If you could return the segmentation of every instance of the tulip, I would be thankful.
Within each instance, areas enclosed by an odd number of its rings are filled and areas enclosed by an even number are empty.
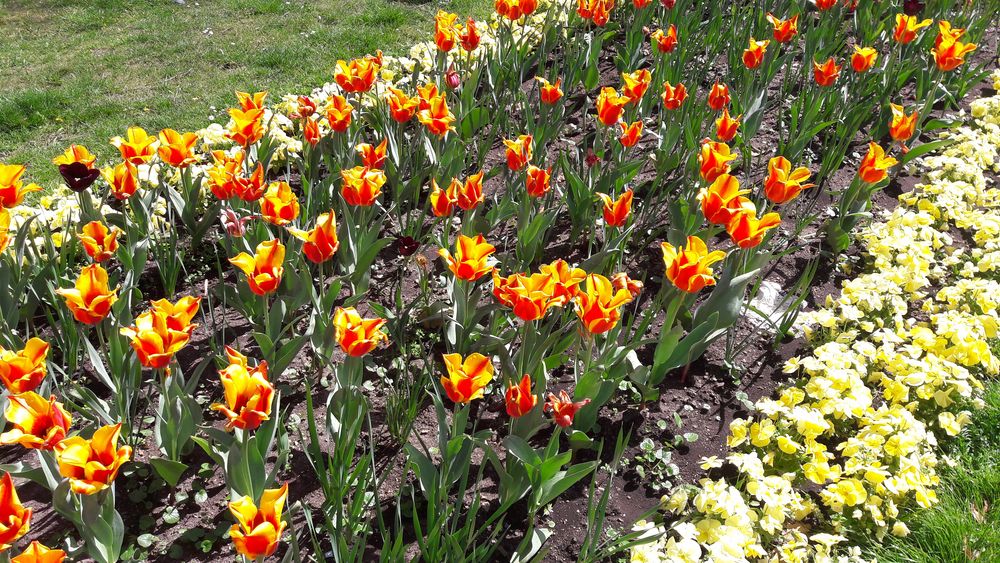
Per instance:
[[[386,100],[390,110],[391,117],[399,123],[404,123],[412,119],[416,113],[419,99],[415,96],[410,98],[404,91],[389,86],[386,96]]]
[[[46,358],[49,350],[49,344],[39,338],[33,337],[27,341],[23,349],[17,352],[6,350],[0,345],[0,379],[11,394],[17,394],[35,390],[44,378],[47,372]]]
[[[119,233],[118,229],[113,227],[110,229],[102,223],[98,221],[93,221],[83,226],[84,227],[77,235],[85,251],[92,260],[99,263],[107,260],[112,257],[118,248],[117,237]]]
[[[442,355],[448,375],[439,378],[449,399],[458,404],[466,404],[472,401],[483,397],[485,387],[492,381],[494,374],[494,368],[489,358],[478,353],[472,353],[463,360],[460,354],[455,353]]]
[[[773,27],[773,37],[779,43],[785,43],[792,40],[798,32],[798,14],[787,20],[783,20],[778,18],[769,12],[766,18]]]
[[[303,138],[309,145],[314,147],[321,141],[322,137],[317,120],[309,117],[302,119],[303,134]]]
[[[54,158],[52,162],[57,165],[60,173],[68,187],[75,192],[81,192],[91,186],[102,173],[93,167],[96,157],[83,145],[71,145],[63,154]]]
[[[576,312],[586,330],[591,334],[602,334],[610,330],[618,324],[621,314],[620,310],[621,306],[632,301],[633,295],[626,289],[616,289],[610,280],[600,274],[588,274],[583,290],[576,294]]]
[[[720,117],[715,120],[716,130],[716,135],[720,142],[728,142],[735,138],[739,128],[741,115],[732,119],[726,107]]]
[[[342,60],[337,60],[334,78],[336,83],[347,93],[358,93],[370,91],[377,78],[380,70],[380,65],[368,57],[359,59],[353,59],[349,62]]]
[[[452,182],[457,204],[460,208],[466,211],[470,211],[475,208],[484,201],[483,188],[482,184],[484,172],[480,172],[469,176],[463,183],[459,183],[455,178]]]
[[[219,378],[224,390],[225,404],[217,403],[211,405],[211,409],[222,413],[227,419],[226,429],[254,430],[270,417],[274,388],[267,378],[267,361],[261,361],[254,369],[249,368],[247,358],[227,345],[225,351],[229,365],[219,371]]]
[[[708,96],[707,102],[709,107],[715,111],[719,111],[726,107],[730,103],[731,99],[728,86],[720,83],[717,80],[713,85]]]
[[[342,95],[333,95],[325,110],[328,123],[330,127],[334,132],[342,133],[348,130],[351,123],[354,108]]]
[[[536,76],[534,79],[540,83],[539,89],[541,102],[548,105],[554,105],[562,98],[563,92],[560,87],[561,85],[561,79],[557,79],[555,83],[551,83],[545,78]]]
[[[756,211],[747,209],[736,213],[727,225],[726,229],[732,240],[739,247],[745,249],[756,247],[761,243],[767,231],[780,225],[781,220],[778,213],[768,213],[759,219],[756,216]]]
[[[531,15],[537,8],[538,0],[495,0],[495,9],[497,14],[510,20],[518,20],[525,16]]]
[[[526,373],[518,384],[511,384],[508,388],[505,394],[505,399],[506,411],[510,417],[517,418],[523,416],[532,410],[538,404],[538,397],[531,393],[531,378]]]
[[[632,100],[626,96],[620,96],[615,88],[611,87],[603,87],[596,102],[598,120],[604,125],[609,127],[614,125],[620,120],[624,110],[625,105]]]
[[[765,196],[771,201],[777,204],[784,204],[796,198],[803,189],[812,188],[814,184],[803,183],[809,180],[811,173],[807,167],[799,167],[793,170],[790,162],[782,156],[777,156],[769,160],[768,167],[768,176],[764,184]]]
[[[611,11],[614,7],[615,0],[577,0],[578,6],[577,13],[581,18],[592,21],[596,25],[602,27],[608,23]]]
[[[331,259],[339,248],[336,221],[334,210],[321,214],[317,218],[315,227],[311,230],[307,231],[296,229],[289,229],[290,234],[303,241],[303,251],[307,258],[314,263],[319,264]]]
[[[664,91],[662,95],[662,100],[666,109],[673,110],[678,109],[685,99],[687,94],[686,88],[683,84],[679,84],[675,87],[668,82],[664,82]]]
[[[963,43],[955,39],[948,38],[939,42],[932,50],[938,69],[942,71],[950,71],[955,69],[962,65],[965,61],[965,57],[977,48],[977,44],[967,43]]]
[[[851,58],[851,64],[854,71],[858,73],[862,73],[872,68],[878,56],[878,52],[873,47],[859,47],[855,44],[854,49],[854,53]]]
[[[256,216],[249,216],[241,217],[237,212],[230,208],[225,208],[220,211],[220,220],[225,230],[231,237],[240,238],[244,236],[246,231],[246,224]]]
[[[643,129],[643,123],[641,120],[630,124],[626,124],[623,122],[618,123],[622,129],[622,133],[619,138],[620,143],[627,148],[633,147],[637,144],[641,137]]]
[[[10,232],[11,215],[6,208],[0,207],[0,255],[7,247],[13,238]]]
[[[449,131],[455,130],[452,124],[456,119],[455,115],[449,108],[444,94],[431,97],[426,100],[428,107],[417,112],[417,120],[427,128],[428,132],[434,135],[443,136]]]
[[[73,288],[60,288],[55,291],[66,300],[66,304],[78,322],[90,325],[95,325],[102,321],[109,313],[112,305],[117,301],[116,289],[111,291],[108,286],[108,274],[99,264],[93,264],[83,268]]]
[[[677,30],[675,25],[671,24],[665,33],[662,29],[658,29],[650,35],[651,41],[660,53],[669,53],[675,50],[678,43]]]
[[[201,297],[186,296],[173,303],[166,299],[161,299],[151,302],[151,310],[161,314],[166,317],[167,326],[173,330],[184,331],[190,334],[197,325],[191,324],[191,322],[198,312],[200,305]]]
[[[87,167],[92,167],[96,161],[96,157],[83,145],[71,145],[64,153],[52,159],[52,163],[58,166],[77,163],[82,164]]]
[[[273,555],[277,548],[282,534],[287,525],[282,519],[283,509],[287,499],[288,487],[287,482],[279,489],[265,489],[262,494],[259,509],[250,496],[245,496],[229,504],[229,509],[238,522],[230,528],[230,536],[236,551],[250,560],[257,560]]]
[[[633,2],[633,6],[637,9],[642,9],[648,6],[652,3],[652,0],[632,0]]]
[[[718,176],[710,186],[701,189],[697,196],[700,203],[703,214],[710,223],[718,225],[727,225],[733,215],[743,209],[753,209],[754,205],[750,200],[744,197],[750,190],[741,190],[737,178],[727,173]]]
[[[525,321],[532,321],[542,318],[550,307],[563,305],[566,300],[565,296],[555,295],[556,287],[552,274],[541,273],[529,275],[513,274],[505,278],[499,276],[495,269],[493,275],[494,288],[493,292],[495,297],[504,305],[512,309],[515,315]]]
[[[30,521],[32,514],[32,509],[24,507],[19,500],[13,481],[9,473],[4,472],[3,476],[0,480],[0,522],[0,552],[5,551],[11,547],[15,541],[26,534],[30,528]]]
[[[701,238],[694,236],[688,236],[686,246],[675,247],[665,242],[660,244],[666,269],[666,276],[673,285],[684,292],[695,293],[707,286],[712,286],[716,283],[711,265],[724,259],[727,255],[722,251],[717,250],[709,252],[706,244]]]
[[[232,178],[232,185],[236,194],[242,200],[246,202],[253,202],[259,200],[263,195],[265,190],[263,165],[258,162],[253,172],[249,178],[246,178],[241,175],[234,175]]]
[[[457,42],[458,38],[456,27],[457,14],[449,13],[439,9],[435,17],[435,25],[434,40],[438,49],[443,52],[448,52],[452,50]]]
[[[198,135],[192,132],[180,133],[172,129],[167,128],[162,130],[159,134],[159,143],[158,153],[161,160],[170,166],[177,168],[184,168],[196,162],[197,158],[194,154],[193,150],[198,140]]]
[[[371,169],[362,166],[358,166],[351,169],[341,171],[342,180],[341,195],[350,206],[372,206],[381,193],[381,189],[387,180],[383,171],[376,169]]]
[[[814,62],[814,77],[815,81],[819,86],[824,87],[832,86],[836,81],[839,76],[842,66],[838,66],[832,56],[823,63]]]
[[[253,293],[262,296],[276,291],[281,282],[283,271],[283,264],[285,253],[285,248],[277,239],[261,242],[256,248],[254,257],[242,252],[228,260],[245,274],[250,288]]]
[[[260,110],[266,109],[264,105],[267,94],[266,90],[262,92],[248,93],[238,91],[234,92],[237,98],[238,104],[243,111]]]
[[[380,330],[386,321],[380,318],[363,319],[354,307],[343,308],[337,307],[334,317],[335,339],[346,354],[353,357],[363,356],[374,350],[381,341],[388,340],[387,335]]]
[[[637,297],[642,291],[644,284],[640,281],[631,279],[625,272],[619,272],[612,277],[612,285],[616,290],[623,289],[629,292],[633,299]]]
[[[446,262],[456,278],[472,282],[491,272],[493,268],[488,257],[497,250],[492,244],[487,243],[482,234],[478,234],[475,238],[459,235],[456,242],[456,252],[454,256],[445,248],[441,248],[438,253]]]
[[[138,169],[129,162],[125,161],[112,168],[107,168],[102,171],[103,176],[110,186],[111,192],[114,197],[119,200],[124,200],[134,195],[139,186]]]
[[[949,41],[953,42],[957,41],[963,37],[966,30],[963,28],[953,28],[950,22],[946,20],[940,20],[938,23],[939,31],[934,44],[935,48],[939,46],[944,42]]]
[[[906,44],[912,42],[916,37],[917,32],[921,29],[933,24],[931,19],[918,20],[917,16],[911,16],[903,14],[897,14],[895,18],[896,24],[893,34],[894,40],[901,44]]]
[[[66,555],[65,551],[58,549],[50,549],[36,540],[31,542],[27,548],[18,555],[11,559],[11,563],[61,563],[65,561]]]
[[[906,115],[905,110],[902,106],[895,104],[890,104],[892,116],[889,126],[890,136],[895,140],[902,143],[909,139],[913,136],[919,116],[919,112],[915,111],[912,115]]]
[[[450,216],[458,200],[457,189],[463,185],[453,179],[447,190],[442,190],[438,185],[435,179],[432,179],[432,190],[429,196],[429,200],[433,214],[438,217],[445,217]]]
[[[550,291],[552,297],[558,301],[558,305],[566,304],[579,293],[578,287],[586,278],[586,272],[579,268],[570,266],[569,263],[562,259],[557,259],[551,263],[542,265],[539,269],[542,274],[546,274],[551,277],[552,287]]]
[[[21,204],[25,196],[29,193],[42,190],[41,187],[35,184],[31,184],[24,186],[21,177],[27,168],[23,165],[8,165],[0,163],[0,208],[12,208]]]
[[[136,318],[133,326],[121,328],[119,332],[131,340],[130,344],[135,351],[142,365],[152,369],[167,369],[175,354],[189,342],[193,328],[197,325],[190,325],[186,327],[171,327],[168,315],[156,310],[152,310],[141,314]]]
[[[7,445],[19,444],[29,449],[51,450],[66,437],[72,422],[72,417],[63,407],[62,403],[57,402],[53,394],[48,401],[32,391],[11,395],[4,415],[12,428],[0,435],[0,444]]]
[[[245,149],[260,140],[263,136],[263,128],[262,121],[264,113],[264,109],[250,109],[246,110],[234,109],[229,109],[228,112],[232,120],[232,124],[227,133],[227,137]]]
[[[627,189],[617,199],[612,200],[610,196],[602,193],[597,194],[603,202],[602,214],[606,225],[610,227],[621,227],[625,225],[631,213],[631,209],[634,195],[632,189]]]
[[[469,17],[464,28],[460,25],[457,27],[459,35],[459,42],[461,46],[465,51],[470,52],[474,51],[479,46],[481,39],[481,35],[478,30],[474,19]]]
[[[461,86],[462,80],[460,75],[455,68],[454,64],[450,64],[448,68],[445,73],[445,84],[448,88],[453,90],[458,88]]]
[[[699,156],[700,173],[702,178],[707,182],[713,182],[719,175],[728,173],[730,169],[729,162],[737,158],[737,155],[731,154],[729,145],[724,143],[712,141],[704,141],[701,146],[701,150]]]
[[[506,160],[509,169],[515,171],[519,170],[525,166],[532,158],[532,146],[533,136],[529,134],[525,135],[521,135],[515,140],[504,139],[504,144],[506,148]]]
[[[261,214],[266,221],[274,225],[281,226],[287,225],[297,218],[300,210],[298,201],[289,184],[283,180],[270,183],[260,202]]]
[[[545,169],[532,165],[527,168],[526,175],[526,190],[529,196],[534,197],[542,197],[548,193],[550,189],[551,169]]]
[[[751,37],[749,41],[749,47],[745,49],[742,56],[742,60],[747,69],[754,69],[758,67],[762,64],[767,48],[770,42],[769,40],[757,41]]]
[[[112,144],[118,147],[123,160],[135,165],[148,163],[156,153],[156,149],[153,145],[158,141],[156,137],[148,135],[146,131],[140,127],[133,126],[128,128],[125,138],[117,137],[112,140]]]
[[[838,0],[813,0],[813,4],[821,11],[825,11],[833,8],[836,4]]]
[[[241,192],[237,179],[242,172],[244,156],[243,151],[237,152],[232,158],[223,151],[212,151],[214,163],[206,171],[209,182],[209,188],[218,199],[225,200],[235,197]]]
[[[887,176],[887,171],[898,163],[897,159],[885,155],[883,148],[874,142],[870,142],[868,151],[860,165],[858,174],[862,181],[870,184],[874,184],[883,181]]]
[[[552,413],[554,422],[562,428],[566,428],[572,425],[576,413],[583,407],[590,403],[590,398],[574,403],[565,390],[561,390],[557,396],[549,392],[548,399],[545,405],[544,410]]]
[[[354,147],[361,157],[363,166],[374,169],[383,169],[386,156],[387,139],[383,139],[381,143],[374,147],[368,143],[360,143]]]
[[[651,79],[651,74],[649,70],[645,69],[640,69],[630,73],[622,73],[623,84],[622,89],[622,96],[627,99],[627,103],[637,103],[643,97],[649,86]]]
[[[104,426],[96,430],[89,441],[77,435],[63,440],[56,447],[57,460],[61,476],[69,479],[71,489],[76,493],[89,495],[102,491],[114,481],[122,465],[131,459],[132,447],[122,445],[119,449],[117,445],[121,429],[121,422],[113,426]]]

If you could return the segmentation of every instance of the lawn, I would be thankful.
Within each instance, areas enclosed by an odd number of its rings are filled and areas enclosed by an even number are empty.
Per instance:
[[[121,134],[132,124],[154,131],[168,126],[180,130],[196,129],[224,115],[224,109],[234,103],[233,90],[267,90],[275,94],[306,91],[331,79],[336,60],[381,50],[395,54],[430,36],[434,14],[439,8],[483,19],[492,8],[491,0],[188,0],[184,5],[171,0],[70,0],[59,2],[8,0],[0,14],[0,130],[0,162],[27,164],[29,180],[45,184],[57,180],[57,172],[49,160],[71,143],[84,143],[101,157],[112,157],[115,150],[106,143],[110,137]]]

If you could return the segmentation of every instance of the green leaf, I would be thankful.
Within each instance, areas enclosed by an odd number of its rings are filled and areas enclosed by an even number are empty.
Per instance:
[[[179,481],[181,476],[188,467],[187,465],[181,462],[158,457],[149,459],[150,464],[159,476],[165,480],[171,487],[175,487]]]

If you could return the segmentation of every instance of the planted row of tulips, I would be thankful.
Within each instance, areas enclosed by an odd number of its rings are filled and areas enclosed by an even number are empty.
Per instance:
[[[432,42],[416,46],[408,59],[372,55],[337,63],[333,83],[304,96],[287,96],[270,106],[267,92],[239,93],[228,123],[196,132],[161,131],[154,136],[136,125],[111,142],[119,154],[105,161],[79,144],[53,159],[72,195],[59,215],[23,203],[39,186],[24,181],[24,166],[0,164],[0,278],[11,290],[0,298],[0,364],[9,429],[0,439],[37,452],[4,470],[5,551],[29,533],[30,511],[21,506],[9,475],[28,478],[52,491],[52,507],[78,530],[47,562],[68,554],[109,562],[121,559],[130,531],[116,507],[114,479],[136,462],[147,464],[172,487],[184,478],[197,454],[214,461],[229,490],[233,548],[244,558],[362,560],[373,546],[389,561],[411,552],[431,561],[536,556],[552,530],[538,524],[546,505],[605,465],[600,417],[609,404],[654,400],[664,379],[722,341],[734,358],[733,332],[770,266],[804,245],[839,253],[899,165],[937,145],[913,145],[920,134],[949,124],[930,115],[935,101],[956,102],[982,72],[966,61],[988,21],[977,3],[769,2],[753,7],[654,2],[497,0],[495,18],[487,24],[438,13]],[[604,503],[595,502],[580,557],[595,560],[626,549],[639,535],[602,536]],[[323,497],[317,506],[290,496],[285,471],[293,446],[305,454]],[[815,269],[808,269],[766,324],[781,336],[790,326]],[[375,433],[389,435],[408,479],[387,497],[382,486],[395,466],[375,456]],[[427,410],[438,423],[432,443],[413,433],[414,421]],[[304,402],[305,428],[291,428],[284,398]],[[373,381],[386,383],[378,424],[372,420]],[[846,162],[856,173],[847,186],[830,181]],[[226,320],[235,311],[251,330],[244,336]],[[496,484],[493,501],[484,500],[485,475]],[[869,138],[855,164],[854,138]],[[903,106],[902,89],[913,88],[915,101]],[[491,404],[502,404],[500,421],[488,414]],[[207,411],[196,398],[207,393],[214,400]],[[616,459],[627,440],[618,435]]]

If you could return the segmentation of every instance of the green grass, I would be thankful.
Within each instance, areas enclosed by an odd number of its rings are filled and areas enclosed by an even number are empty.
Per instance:
[[[939,504],[930,510],[916,511],[906,520],[912,533],[904,539],[889,538],[881,545],[874,546],[871,551],[882,562],[934,563],[979,561],[984,563],[1000,561],[1000,506],[994,506],[1000,503],[1000,383],[992,382],[988,385],[985,399],[987,408],[974,412],[974,424],[947,449],[958,465],[943,472],[942,487],[938,490]]]
[[[381,49],[387,53],[404,53],[413,43],[432,37],[434,13],[441,8],[482,19],[492,10],[492,0],[188,0],[183,6],[171,0],[64,0],[56,3],[33,0],[5,0],[0,16],[0,154],[0,162],[28,164],[28,179],[45,185],[58,179],[50,160],[70,143],[84,143],[106,163],[117,153],[106,141],[135,124],[154,132],[166,126],[185,131],[200,128],[235,103],[233,90],[268,90],[276,97],[288,92],[303,92],[330,80],[337,59],[363,55]]]

